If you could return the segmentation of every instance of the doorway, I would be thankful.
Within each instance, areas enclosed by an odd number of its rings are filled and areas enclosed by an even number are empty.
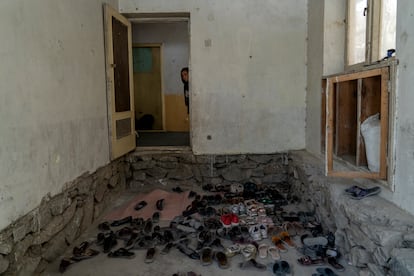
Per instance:
[[[185,104],[184,95],[184,84],[181,79],[180,73],[182,68],[189,67],[189,18],[182,18],[171,20],[174,18],[141,19],[135,18],[130,20],[132,24],[132,31],[134,68],[135,116],[137,136],[137,147],[158,146],[190,146],[190,115]]]

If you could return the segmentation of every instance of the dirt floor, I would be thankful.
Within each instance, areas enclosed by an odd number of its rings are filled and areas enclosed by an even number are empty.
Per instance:
[[[266,270],[260,270],[254,267],[242,269],[238,266],[245,261],[244,255],[240,254],[228,258],[229,263],[229,267],[225,269],[220,268],[216,260],[210,265],[203,266],[200,260],[191,259],[174,247],[165,255],[159,254],[164,245],[157,245],[153,263],[145,263],[147,249],[130,250],[136,254],[132,259],[117,258],[109,258],[106,253],[102,253],[102,247],[93,244],[100,230],[98,230],[98,224],[105,221],[117,214],[120,216],[127,215],[119,210],[132,207],[139,198],[137,194],[148,193],[156,189],[160,189],[171,192],[174,187],[170,187],[159,184],[159,186],[145,186],[139,191],[126,191],[113,205],[108,207],[104,215],[82,235],[75,244],[79,245],[86,240],[92,243],[91,248],[101,252],[97,256],[69,265],[63,274],[68,276],[89,275],[136,275],[134,276],[159,275],[236,275],[240,276],[247,275],[275,275],[273,269],[275,262],[269,255],[265,258],[260,258],[257,253],[255,260],[259,263],[266,265]],[[298,264],[297,259],[303,256],[296,248],[288,248],[288,252],[280,253],[281,259],[287,262],[290,266],[290,274],[277,274],[280,275],[311,275],[317,272],[316,268],[330,268],[338,275],[358,275],[357,270],[352,267],[347,265],[343,257],[337,261],[345,267],[345,271],[340,272],[334,269],[328,264],[316,266],[305,266]],[[73,246],[63,256],[50,265],[42,275],[62,275],[59,271],[59,266],[62,259],[72,256]],[[165,227],[169,226],[171,217],[175,213],[170,211],[167,215],[163,216],[161,211],[161,219],[159,223],[160,227]],[[296,212],[300,210],[304,210],[300,203],[285,205],[282,209],[288,213],[291,211]],[[199,187],[180,187],[185,191],[194,191],[200,194],[206,193]],[[271,232],[268,238],[257,242],[257,244],[263,244],[272,245]],[[230,246],[233,242],[222,237],[221,242],[224,247]],[[301,246],[300,236],[294,236],[293,239],[298,246]],[[118,244],[112,251],[123,246],[124,242],[118,239]],[[149,217],[148,212],[140,214],[144,216]],[[124,225],[114,228],[114,230],[121,229]],[[220,206],[212,206],[218,210]],[[315,275],[329,275],[325,273]],[[213,248],[213,250],[221,250],[218,248]]]

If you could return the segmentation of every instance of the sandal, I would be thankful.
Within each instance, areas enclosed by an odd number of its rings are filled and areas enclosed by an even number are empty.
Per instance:
[[[214,256],[218,263],[218,265],[221,269],[225,269],[229,268],[229,264],[226,254],[221,251],[220,251],[216,253],[215,254]]]
[[[258,248],[259,256],[261,258],[266,258],[267,256],[269,246],[266,244],[260,244]]]
[[[344,266],[343,266],[339,263],[338,263],[336,258],[334,257],[328,257],[327,260],[328,263],[335,269],[339,271],[343,271],[345,270]]]
[[[240,253],[241,249],[240,251],[240,246],[238,244],[234,244],[226,248],[225,253],[227,257],[232,257],[239,253]]]
[[[295,248],[296,246],[296,245],[292,240],[289,235],[288,232],[284,231],[286,232],[279,233],[281,234],[279,236],[282,241],[291,248]]]
[[[272,259],[273,260],[280,260],[281,257],[280,256],[278,248],[275,246],[271,246],[268,248],[268,252]]]
[[[323,259],[321,258],[317,258],[313,259],[309,258],[311,257],[305,256],[297,260],[299,264],[303,265],[304,266],[321,265],[325,263]]]
[[[202,249],[201,254],[201,258],[200,258],[202,266],[211,265],[212,263],[212,259],[213,253],[212,248],[208,247],[206,247]]]
[[[99,254],[99,251],[90,248],[86,248],[81,254],[74,254],[71,258],[71,260],[78,261],[80,261],[91,258]]]
[[[272,239],[272,241],[277,248],[278,248],[280,252],[287,252],[287,250],[285,246],[283,244],[282,240],[277,236],[273,236]]]
[[[241,250],[242,254],[246,260],[253,259],[256,257],[256,253],[257,251],[256,247],[252,244],[248,244]]]
[[[257,262],[255,259],[250,259],[244,262],[239,264],[240,269],[245,269],[254,268],[258,269],[262,271],[265,271],[267,269],[265,265]]]
[[[127,250],[128,249],[123,248],[119,248],[119,249],[113,252],[110,252],[108,255],[108,257],[115,258],[126,258],[130,259],[135,257],[135,253]]]
[[[148,249],[146,255],[145,259],[145,263],[152,263],[154,261],[155,249],[156,248],[152,247]]]

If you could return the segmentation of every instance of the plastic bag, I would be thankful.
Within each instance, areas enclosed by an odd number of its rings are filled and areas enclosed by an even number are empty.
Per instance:
[[[380,124],[379,113],[371,116],[366,119],[361,125],[361,131],[365,144],[366,154],[368,165],[368,169],[373,172],[379,172],[380,166],[380,131],[381,129]]]

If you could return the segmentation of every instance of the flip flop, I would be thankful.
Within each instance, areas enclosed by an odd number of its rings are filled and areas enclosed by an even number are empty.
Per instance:
[[[381,187],[377,186],[372,188],[366,189],[362,189],[361,187],[361,190],[351,193],[348,194],[349,197],[353,199],[359,200],[367,197],[379,194],[381,191]]]
[[[147,205],[147,202],[145,201],[140,201],[139,203],[134,206],[134,208],[137,212],[138,211],[143,208]]]
[[[135,257],[135,253],[130,251],[125,248],[120,248],[115,251],[108,254],[108,257],[115,258],[124,258],[131,259]]]

